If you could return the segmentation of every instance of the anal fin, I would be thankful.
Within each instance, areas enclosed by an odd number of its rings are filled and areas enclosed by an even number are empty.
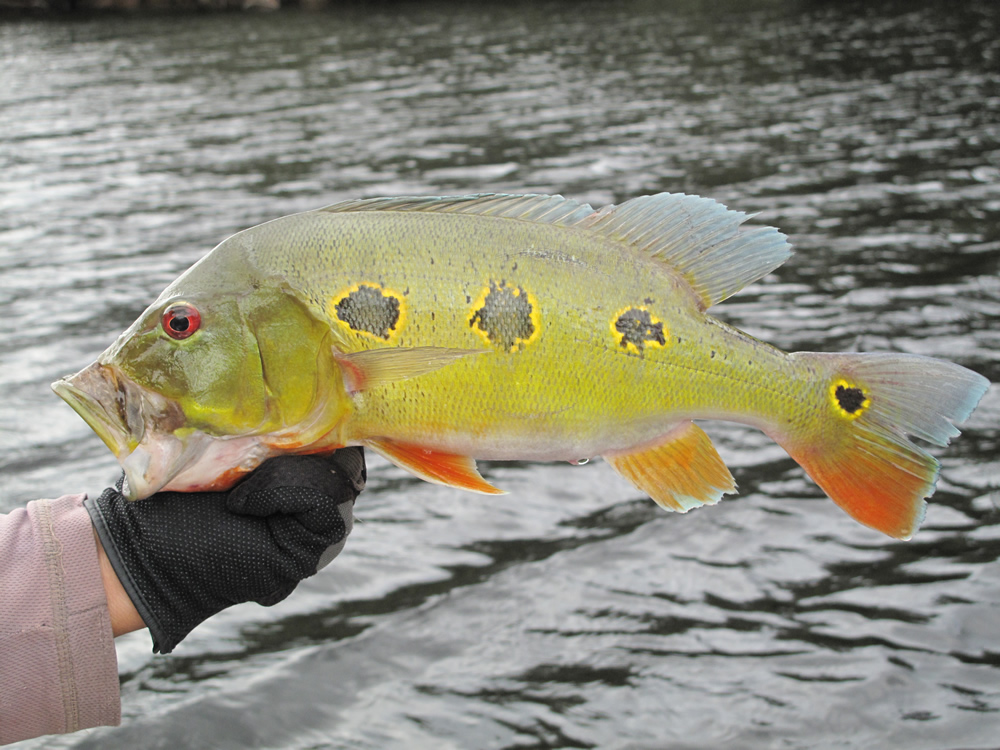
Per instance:
[[[364,443],[391,462],[424,480],[430,482],[486,494],[505,494],[505,492],[488,483],[478,472],[475,460],[470,457],[442,452],[412,444],[386,439],[372,439]]]
[[[723,494],[736,492],[735,481],[706,433],[692,422],[683,422],[672,429],[655,445],[634,452],[604,456],[605,460],[619,473],[648,495],[664,509],[683,513],[701,505],[718,503]]]

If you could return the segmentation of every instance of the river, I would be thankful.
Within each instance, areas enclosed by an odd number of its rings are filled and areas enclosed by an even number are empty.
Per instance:
[[[344,3],[324,11],[259,14],[132,14],[0,20],[0,512],[42,496],[99,491],[118,476],[112,455],[47,384],[89,363],[175,276],[230,233],[274,217],[360,196],[494,192],[557,192],[598,206],[661,190],[708,195],[786,231],[797,253],[776,272],[713,310],[720,318],[786,350],[904,351],[951,359],[1000,382],[1000,5],[993,2],[809,2],[805,0],[461,3],[442,2]],[[277,607],[239,606],[202,625],[169,656],[153,656],[145,632],[118,639],[124,713],[122,727],[26,742],[24,748],[538,749],[993,748],[1000,746],[1000,392],[994,385],[952,446],[934,451],[944,467],[923,528],[910,542],[898,542],[858,525],[825,498],[783,451],[753,429],[707,424],[742,494],[684,516],[664,513],[597,460],[585,466],[492,463],[483,472],[510,493],[500,501],[428,485],[370,455],[370,485],[357,504],[359,522],[342,557]]]

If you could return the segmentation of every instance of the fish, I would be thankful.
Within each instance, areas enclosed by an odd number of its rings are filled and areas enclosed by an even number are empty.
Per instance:
[[[737,491],[734,478],[698,420],[726,420],[756,427],[780,445],[837,505],[857,521],[890,536],[907,540],[918,528],[939,475],[939,461],[913,440],[945,447],[989,387],[987,378],[952,362],[903,353],[785,352],[712,317],[710,308],[775,270],[792,254],[787,236],[707,197],[662,192],[599,208],[556,195],[491,194],[357,199],[276,219],[228,237],[174,281],[92,365],[53,384],[53,390],[78,412],[116,456],[124,471],[127,498],[137,501],[158,491],[225,490],[269,457],[363,445],[425,481],[485,494],[502,493],[479,473],[476,460],[582,461],[598,456],[664,509],[683,513]]]

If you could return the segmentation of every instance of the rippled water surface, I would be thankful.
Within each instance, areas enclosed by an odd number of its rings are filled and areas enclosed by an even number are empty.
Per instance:
[[[785,349],[906,351],[951,359],[1000,381],[1000,6],[992,2],[650,2],[353,4],[316,14],[144,16],[0,21],[0,511],[64,491],[98,491],[118,475],[111,455],[75,414],[50,392],[47,383],[91,361],[171,279],[229,233],[271,218],[350,197],[500,191],[556,192],[600,205],[655,191],[687,191],[715,197],[787,232],[798,253],[776,273],[717,308],[718,316]],[[145,633],[119,639],[124,719],[122,728],[26,743],[28,747],[157,748],[997,748],[1000,744],[1000,540],[998,432],[1000,396],[994,386],[955,444],[939,452],[943,475],[923,529],[911,542],[895,542],[852,522],[779,449],[753,430],[722,424],[707,425],[740,484],[741,496],[684,516],[664,514],[599,461],[584,465],[489,464],[484,472],[511,494],[492,500],[425,484],[374,458],[358,511],[361,521],[341,559],[276,608],[238,607],[203,625],[169,657],[152,657]]]

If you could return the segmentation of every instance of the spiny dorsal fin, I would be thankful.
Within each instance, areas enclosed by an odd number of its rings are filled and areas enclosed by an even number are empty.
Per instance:
[[[572,226],[594,213],[592,206],[558,196],[541,195],[478,194],[462,196],[377,198],[344,201],[319,210],[331,213],[363,211],[399,211],[471,214],[516,219],[524,221]]]
[[[680,272],[692,286],[705,308],[721,301],[764,276],[785,261],[791,253],[786,236],[771,227],[741,227],[751,217],[710,199],[682,194],[661,193],[637,198],[594,211],[591,206],[558,196],[489,194],[462,196],[381,198],[346,201],[319,210],[332,213],[358,211],[404,211],[471,214],[546,223],[588,230],[639,249]]]

